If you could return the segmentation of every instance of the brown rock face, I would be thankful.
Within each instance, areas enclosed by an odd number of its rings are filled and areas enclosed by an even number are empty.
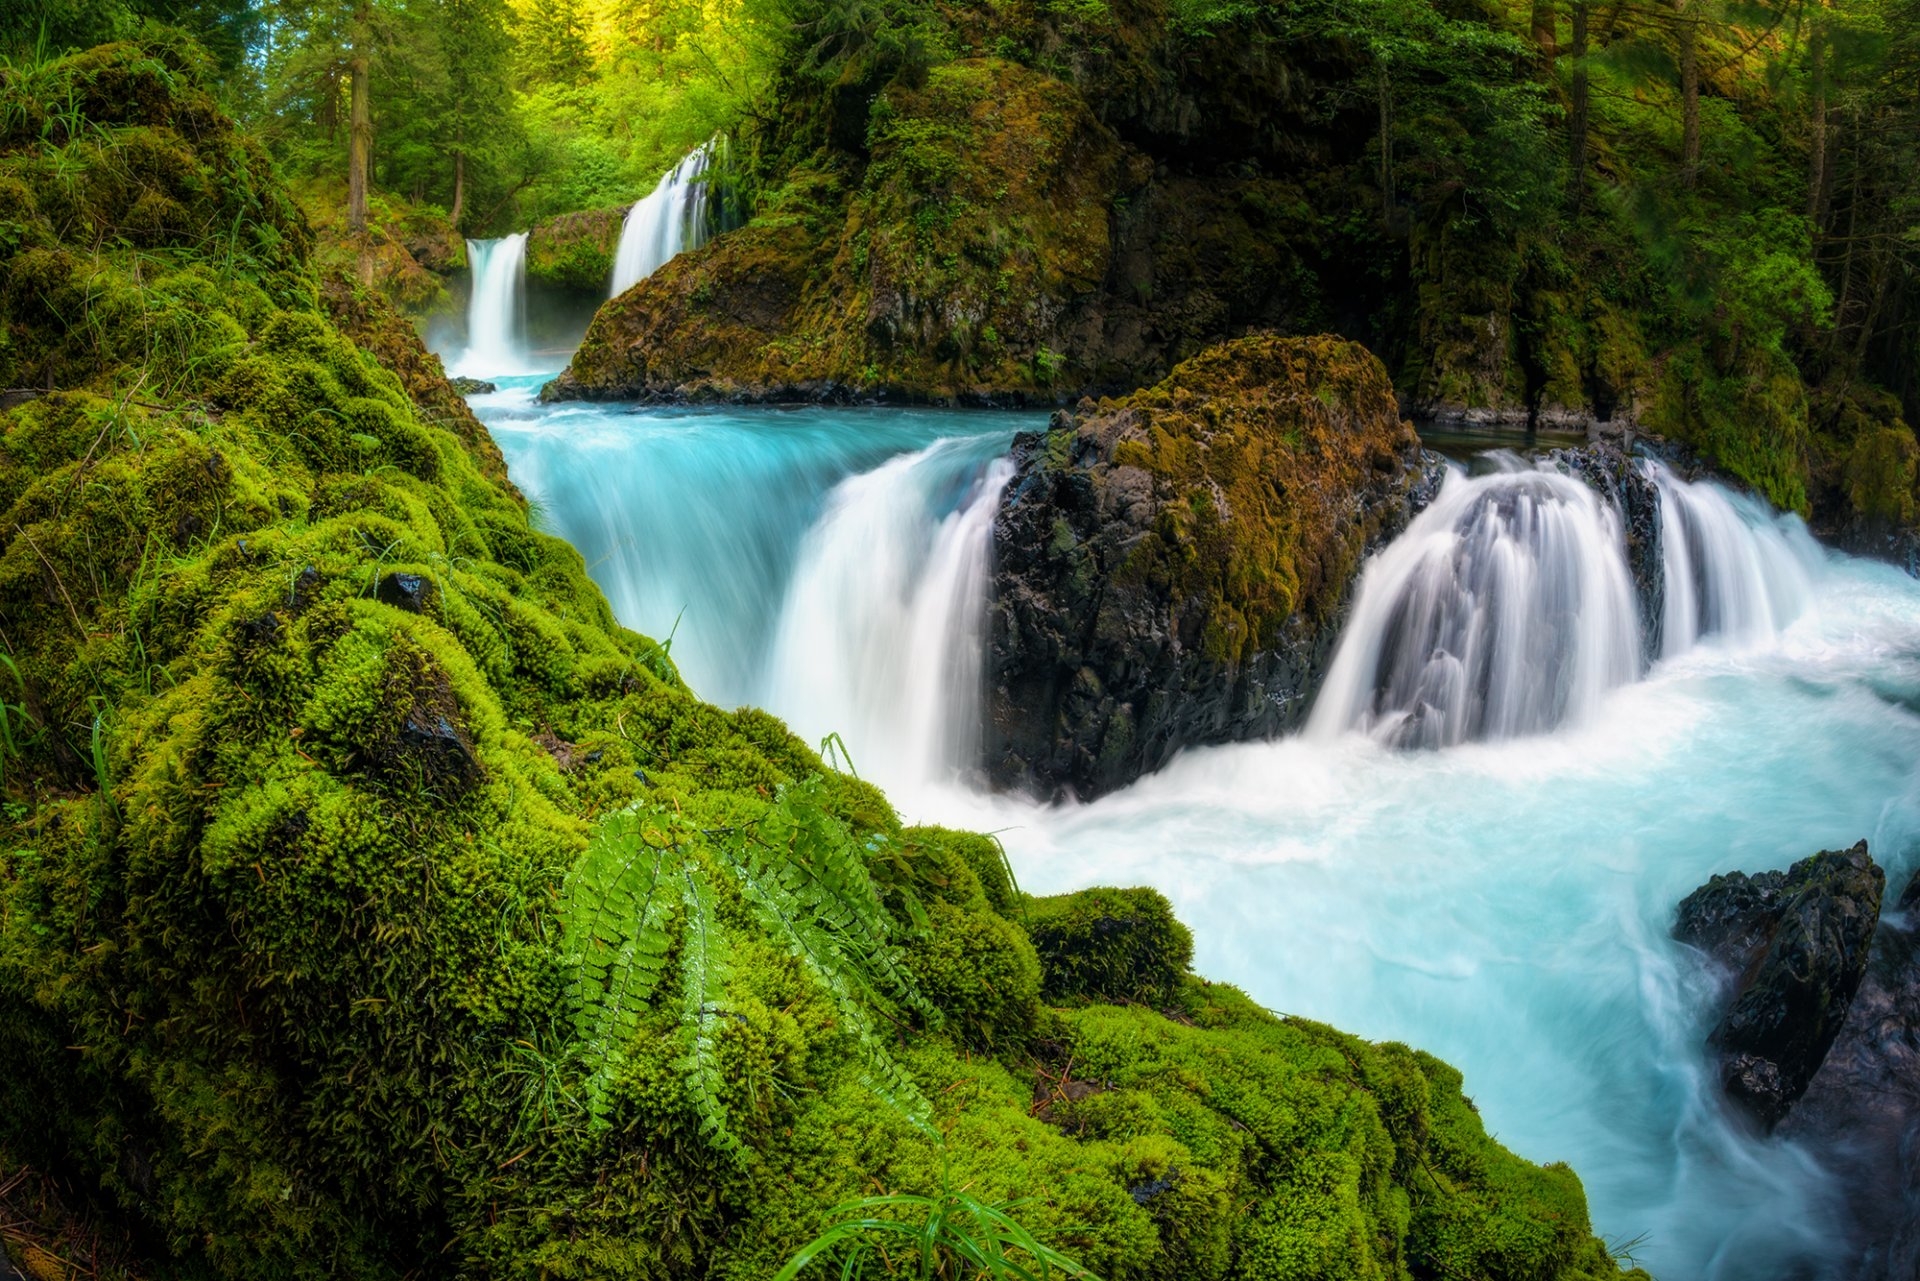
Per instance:
[[[1185,363],[1154,388],[1057,417],[1047,433],[1022,435],[1014,444],[1018,473],[1005,492],[995,529],[995,588],[989,623],[986,770],[996,784],[1091,797],[1159,768],[1181,747],[1271,736],[1300,721],[1332,649],[1351,583],[1367,550],[1402,530],[1427,490],[1418,440],[1400,417],[1383,367],[1364,347],[1333,338],[1285,339],[1258,337],[1222,344]]]

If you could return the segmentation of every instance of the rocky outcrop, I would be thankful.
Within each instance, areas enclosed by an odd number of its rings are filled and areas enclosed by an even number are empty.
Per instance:
[[[1628,570],[1633,581],[1641,626],[1641,651],[1646,661],[1659,654],[1665,595],[1659,491],[1635,457],[1613,442],[1600,442],[1582,448],[1554,450],[1549,457],[1559,469],[1584,481],[1610,503],[1621,519]]]
[[[1367,549],[1405,527],[1426,469],[1412,428],[1401,420],[1383,367],[1365,348],[1333,338],[1287,339],[1263,337],[1223,344],[1185,363],[1152,389],[1057,415],[1048,430],[1015,440],[1016,477],[1005,489],[994,532],[996,564],[989,627],[985,768],[996,785],[1091,798],[1161,766],[1181,747],[1273,736],[1299,721],[1330,653],[1351,583]]]
[[[620,206],[570,213],[540,221],[531,228],[527,241],[526,270],[529,281],[565,289],[604,295],[610,284],[615,254],[628,206]]]
[[[1719,875],[1680,904],[1674,937],[1704,951],[1735,977],[1730,1003],[1710,1039],[1727,1096],[1771,1130],[1803,1094],[1833,1044],[1866,968],[1885,879],[1863,841],[1848,851],[1827,851],[1794,864],[1787,872]]]
[[[1847,1191],[1841,1202],[1843,1221],[1858,1250],[1854,1281],[1900,1281],[1920,1275],[1920,1098],[1920,878],[1914,878],[1876,931],[1865,973],[1839,1033],[1818,1072],[1777,1133],[1819,1151]]]
[[[1722,969],[1734,974],[1733,1001],[1712,1037],[1729,1095],[1759,1116],[1777,1136],[1809,1151],[1834,1178],[1839,1227],[1849,1239],[1848,1281],[1904,1281],[1920,1273],[1920,877],[1910,880],[1894,909],[1878,919],[1884,877],[1862,842],[1849,851],[1821,853],[1782,872],[1717,876],[1681,903],[1674,936],[1706,952]]]
[[[1153,165],[1126,150],[1073,89],[1057,79],[999,59],[981,58],[936,67],[918,85],[892,84],[871,105],[866,161],[823,159],[795,168],[749,224],[681,257],[601,309],[567,373],[548,388],[549,398],[829,398],[852,395],[959,401],[1015,396],[1052,400],[1054,389],[1084,386],[1085,370],[1066,336],[1097,303],[1114,261],[1110,208],[1121,193],[1144,185]]]

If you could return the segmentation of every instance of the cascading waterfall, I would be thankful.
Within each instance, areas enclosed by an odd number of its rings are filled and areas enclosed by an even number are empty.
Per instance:
[[[516,233],[499,239],[466,241],[473,284],[468,310],[468,347],[454,365],[456,374],[479,377],[528,373],[524,329],[524,298],[527,233]]]
[[[692,151],[662,177],[652,192],[632,206],[624,220],[615,258],[610,295],[616,297],[682,252],[702,246],[711,232],[710,185],[706,177],[724,140],[716,139]]]
[[[486,416],[520,486],[536,499],[554,528],[582,552],[622,622],[656,638],[673,637],[672,656],[693,688],[718,703],[765,705],[812,742],[837,732],[864,774],[906,789],[950,778],[975,757],[991,528],[1000,490],[1011,473],[1005,451],[1019,420],[996,415],[881,410],[663,411],[637,416],[586,404],[540,410],[525,388],[494,399]]]
[[[1709,637],[1725,644],[1744,645],[1769,641],[1803,612],[1812,590],[1810,565],[1818,560],[1819,551],[1798,521],[1781,523],[1754,501],[1709,484],[1687,484],[1657,461],[1642,464],[1659,493],[1663,591],[1661,657],[1677,656]]]
[[[1582,482],[1545,466],[1530,469],[1509,454],[1489,476],[1449,475],[1437,500],[1365,569],[1354,610],[1310,720],[1309,731],[1321,738],[1358,728],[1391,745],[1430,748],[1544,732],[1588,717],[1608,691],[1637,678],[1649,658],[1674,658],[1704,643],[1739,646],[1772,640],[1805,609],[1820,554],[1797,519],[1777,517],[1758,503],[1710,483],[1687,483],[1656,461],[1640,464],[1658,494],[1662,598],[1659,654],[1643,655],[1620,515]]]
[[[1323,736],[1361,728],[1392,744],[1428,748],[1541,732],[1591,712],[1607,691],[1636,677],[1639,667],[1636,615],[1618,515],[1583,483],[1555,471],[1522,468],[1512,459],[1504,470],[1487,476],[1448,475],[1438,499],[1365,569],[1356,606],[1310,720],[1310,732]]]
[[[766,686],[792,721],[805,731],[837,731],[864,750],[877,774],[911,784],[948,777],[971,766],[979,747],[984,612],[987,603],[991,531],[1001,491],[1014,474],[1010,461],[996,458],[983,473],[966,462],[963,442],[945,441],[844,481],[830,496],[826,513],[807,535],[781,614]]]

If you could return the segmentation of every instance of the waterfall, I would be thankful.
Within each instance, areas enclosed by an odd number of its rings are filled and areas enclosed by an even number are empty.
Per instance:
[[[1324,737],[1357,728],[1395,746],[1431,747],[1539,733],[1585,718],[1611,689],[1635,679],[1654,655],[1643,655],[1620,513],[1589,486],[1544,464],[1530,469],[1509,454],[1489,476],[1450,473],[1436,501],[1364,569],[1354,609],[1309,720],[1309,734]],[[1662,610],[1659,657],[1674,657],[1704,642],[1739,645],[1768,642],[1804,611],[1820,554],[1796,517],[1778,518],[1761,504],[1711,483],[1683,482],[1657,461],[1640,464],[1658,494]]]
[[[1710,636],[1725,644],[1748,645],[1767,642],[1802,613],[1813,589],[1808,564],[1818,554],[1798,522],[1781,525],[1758,503],[1709,484],[1687,484],[1658,462],[1642,464],[1660,494],[1660,529],[1664,599],[1661,623],[1661,657],[1678,656]]]
[[[683,251],[698,248],[708,239],[711,227],[709,183],[705,179],[717,151],[725,144],[718,138],[694,150],[665,174],[650,194],[632,206],[624,221],[616,252],[610,296],[616,297]]]
[[[500,239],[466,241],[473,283],[468,312],[468,345],[451,372],[476,378],[527,372],[523,303],[527,233],[518,233]]]
[[[1587,713],[1609,689],[1635,678],[1639,669],[1637,623],[1619,516],[1584,483],[1554,471],[1520,468],[1515,459],[1503,471],[1480,477],[1451,473],[1433,504],[1364,570],[1354,611],[1310,720],[1310,730],[1323,735],[1359,728],[1397,745],[1428,747],[1541,732]]]
[[[998,457],[982,473],[963,441],[944,441],[841,482],[803,543],[776,633],[767,684],[780,710],[807,733],[836,731],[856,749],[856,765],[890,782],[916,784],[950,778],[973,765],[979,746],[982,667],[992,525],[1001,492],[1013,475],[1012,463]]]

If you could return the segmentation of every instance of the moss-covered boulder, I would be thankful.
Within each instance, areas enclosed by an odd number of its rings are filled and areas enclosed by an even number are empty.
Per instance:
[[[257,1278],[453,1276],[763,1281],[853,1198],[882,1191],[1011,1200],[1029,1229],[1110,1281],[1321,1275],[1586,1279],[1613,1275],[1571,1172],[1524,1162],[1490,1140],[1444,1065],[1261,1011],[1236,992],[1180,976],[1180,932],[1151,895],[1108,896],[1097,913],[1033,907],[1052,974],[1079,989],[1071,1009],[1045,1005],[1042,962],[1000,850],[984,836],[903,826],[877,790],[833,769],[765,712],[713,708],[684,687],[662,647],[619,627],[575,550],[537,530],[489,442],[385,303],[317,269],[286,193],[199,88],[190,53],[145,43],[107,48],[0,80],[0,185],[16,212],[0,319],[8,381],[52,389],[0,410],[0,790],[0,1008],[9,1054],[0,1082],[0,1153],[56,1173],[146,1252],[142,1274]],[[173,192],[157,223],[129,216],[155,190]],[[1137,939],[1114,949],[1102,920],[1141,922]],[[204,231],[233,231],[210,256]]]
[[[537,222],[530,230],[526,250],[526,271],[528,280],[557,288],[604,295],[611,281],[616,252],[628,205],[563,214]]]
[[[1178,921],[1164,896],[1149,888],[1119,889],[1097,888],[1064,895],[1026,900],[1024,920],[1040,963],[1043,995],[1055,1002],[1095,1000],[1112,1003],[1140,1003],[1162,1008],[1172,1002],[1189,972],[1193,947],[1191,933]]]
[[[989,628],[986,767],[998,784],[1092,796],[1112,789],[1165,763],[1181,747],[1274,735],[1299,720],[1331,650],[1353,579],[1367,550],[1405,526],[1427,467],[1379,361],[1362,347],[1333,338],[1288,339],[1261,337],[1224,344],[1184,363],[1159,385],[1124,399],[1090,404],[1015,442],[1016,477],[1005,489],[994,533],[996,564]]]

